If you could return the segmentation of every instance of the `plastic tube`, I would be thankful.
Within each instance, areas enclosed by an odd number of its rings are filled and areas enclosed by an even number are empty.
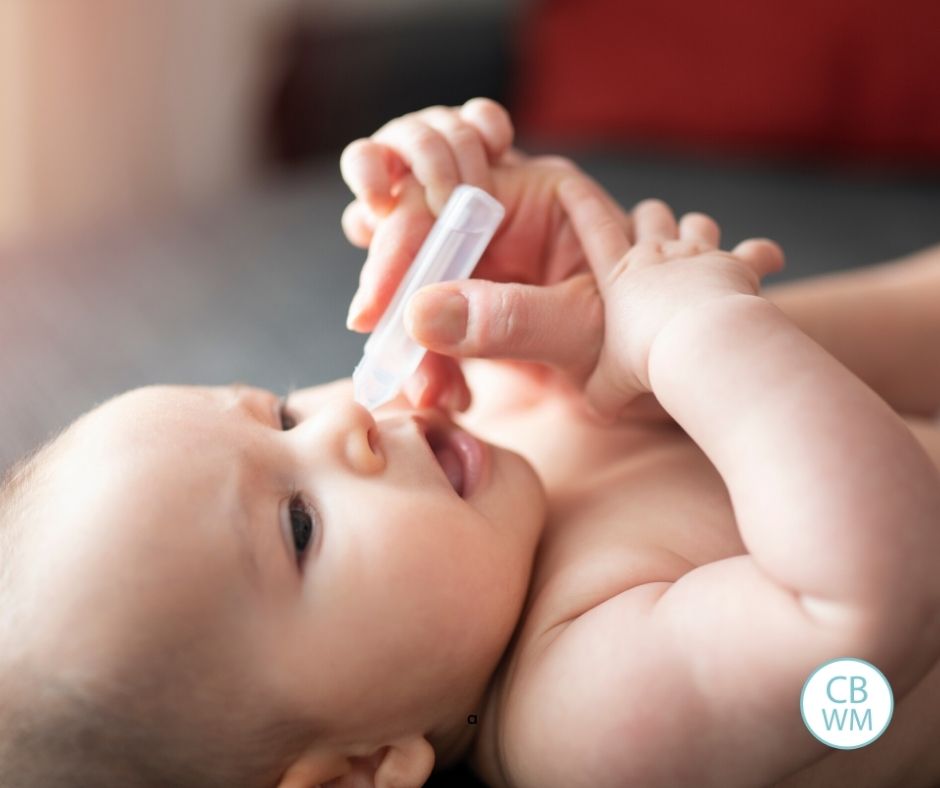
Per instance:
[[[404,309],[411,295],[425,285],[468,278],[491,240],[505,213],[504,206],[480,188],[461,184],[455,189],[414,260],[385,312],[365,344],[363,356],[353,372],[354,399],[371,410],[393,399],[417,368],[426,351],[407,334],[403,321]]]

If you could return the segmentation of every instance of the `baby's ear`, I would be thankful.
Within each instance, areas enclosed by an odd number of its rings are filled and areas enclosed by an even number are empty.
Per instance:
[[[374,776],[374,788],[420,788],[429,778],[434,768],[435,754],[432,746],[423,736],[415,735],[406,739],[399,740],[387,747],[378,764]]]
[[[295,759],[277,783],[277,788],[317,788],[342,785],[352,788],[352,786],[372,786],[371,775],[368,782],[340,782],[348,775],[356,771],[355,761],[361,759],[343,757],[342,755],[320,751],[306,751]],[[373,770],[369,770],[370,776]]]
[[[349,770],[349,760],[337,755],[320,752],[306,751],[294,760],[282,776],[277,784],[277,788],[317,788],[321,785],[325,785],[335,776]]]
[[[424,785],[433,770],[435,756],[433,748],[424,737],[416,735],[381,748],[369,757],[345,757],[335,754],[311,751],[299,756],[281,778],[277,788],[370,788],[419,788]]]

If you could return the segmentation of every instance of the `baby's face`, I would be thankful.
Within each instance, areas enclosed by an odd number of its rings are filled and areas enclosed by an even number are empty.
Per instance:
[[[276,395],[252,388],[147,388],[125,394],[87,415],[63,435],[54,451],[28,547],[29,596],[39,613],[30,640],[42,655],[89,675],[178,660],[210,682],[247,681],[279,710],[312,709],[344,738],[393,735],[401,729],[442,730],[471,713],[511,635],[523,603],[544,512],[543,490],[530,466],[519,455],[482,443],[482,466],[441,457],[455,480],[463,474],[463,495],[455,489],[428,443],[443,444],[453,425],[438,412],[382,407],[374,416],[351,400],[351,388],[345,381],[292,394],[284,423]]]

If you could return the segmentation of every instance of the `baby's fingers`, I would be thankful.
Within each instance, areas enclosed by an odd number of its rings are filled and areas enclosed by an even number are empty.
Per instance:
[[[720,242],[720,229],[716,221],[704,213],[693,212],[685,214],[679,221],[678,230],[679,240],[697,244],[706,249],[717,249]]]
[[[739,243],[731,253],[747,264],[761,278],[773,273],[779,272],[784,266],[784,255],[782,249],[774,242],[768,239],[749,239]]]
[[[636,205],[633,211],[637,243],[645,242],[662,243],[676,239],[678,235],[678,226],[671,208],[662,200],[651,198],[642,201]]]

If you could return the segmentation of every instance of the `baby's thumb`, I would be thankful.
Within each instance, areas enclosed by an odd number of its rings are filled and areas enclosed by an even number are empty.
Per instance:
[[[551,286],[539,286],[472,280],[439,284],[423,288],[413,296],[406,307],[405,322],[408,331],[417,342],[441,354],[464,357],[505,358],[551,364],[583,380],[596,362],[603,336],[603,306],[591,275],[583,274]]]
[[[745,240],[736,246],[732,253],[750,266],[761,279],[766,276],[781,271],[784,267],[784,254],[780,246],[770,239],[754,238]]]

